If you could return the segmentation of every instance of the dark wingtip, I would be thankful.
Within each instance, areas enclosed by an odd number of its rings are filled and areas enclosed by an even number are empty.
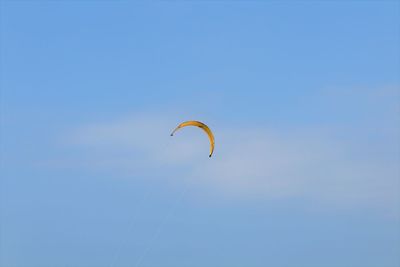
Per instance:
[[[210,159],[212,155],[210,153],[209,157]]]
[[[170,135],[171,136],[173,136],[172,132]]]

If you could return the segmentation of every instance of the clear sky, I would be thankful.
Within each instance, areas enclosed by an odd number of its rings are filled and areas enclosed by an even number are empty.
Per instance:
[[[1,78],[0,263],[0,267],[266,267],[400,267],[400,115],[400,3],[396,1],[160,1],[3,1],[1,5],[0,48]],[[183,120],[202,120],[215,132],[216,145],[213,157],[208,159],[208,140],[200,130],[185,128],[170,138],[169,133]]]

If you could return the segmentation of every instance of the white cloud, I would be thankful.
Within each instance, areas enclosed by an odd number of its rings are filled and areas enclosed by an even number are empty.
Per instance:
[[[343,207],[375,207],[393,212],[397,209],[400,194],[398,157],[390,161],[382,160],[382,155],[375,154],[372,147],[369,155],[356,151],[360,145],[355,141],[349,142],[337,140],[329,136],[336,136],[312,129],[299,131],[280,131],[261,128],[253,128],[239,129],[222,124],[215,125],[216,147],[213,158],[208,158],[208,139],[197,129],[186,128],[173,137],[168,134],[180,120],[175,116],[162,115],[137,115],[114,121],[94,124],[81,127],[76,130],[68,137],[69,143],[82,148],[89,168],[110,168],[114,171],[121,172],[126,171],[133,172],[151,173],[155,170],[176,173],[176,179],[189,179],[196,184],[230,196],[248,198],[304,198],[331,205]],[[186,174],[182,175],[181,168],[185,168]]]

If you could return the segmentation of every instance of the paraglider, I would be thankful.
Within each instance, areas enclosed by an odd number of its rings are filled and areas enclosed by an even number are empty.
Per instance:
[[[207,135],[209,139],[210,143],[210,152],[209,157],[211,157],[213,153],[215,141],[214,140],[214,136],[212,132],[209,127],[205,124],[201,122],[197,121],[187,121],[178,125],[175,129],[171,134],[171,136],[173,136],[175,132],[181,128],[188,126],[196,126],[202,129]]]

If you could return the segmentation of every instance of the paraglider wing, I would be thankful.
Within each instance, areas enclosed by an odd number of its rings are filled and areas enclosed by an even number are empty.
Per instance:
[[[175,129],[171,134],[172,137],[176,131],[184,127],[189,126],[196,126],[202,129],[207,135],[209,139],[210,143],[210,152],[209,157],[211,157],[213,153],[215,141],[214,140],[214,136],[212,132],[207,125],[201,122],[197,121],[187,121],[178,125]]]

